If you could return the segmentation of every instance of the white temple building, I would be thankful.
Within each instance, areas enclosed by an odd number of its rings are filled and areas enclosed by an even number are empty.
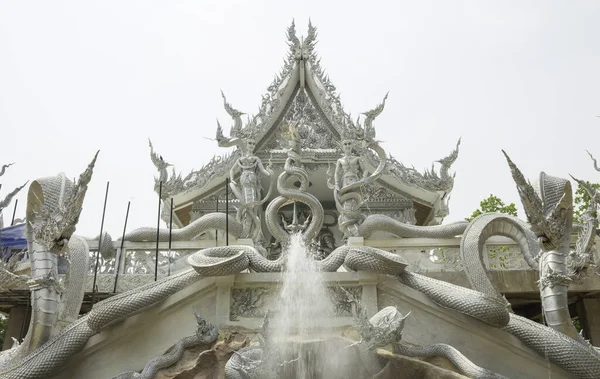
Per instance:
[[[269,313],[283,302],[281,291],[291,274],[285,262],[295,233],[303,236],[316,268],[302,285],[321,281],[332,307],[328,314],[314,317],[316,332],[294,341],[294,352],[277,365],[281,377],[293,377],[283,365],[296,366],[303,362],[323,373],[308,372],[305,377],[408,378],[600,378],[600,338],[600,277],[593,262],[600,260],[597,220],[589,218],[586,225],[573,227],[567,210],[559,215],[551,210],[568,206],[570,183],[540,174],[541,190],[524,183],[516,166],[509,166],[524,202],[538,195],[538,200],[526,203],[531,226],[508,215],[486,214],[473,221],[444,224],[455,176],[450,168],[459,156],[460,139],[432,169],[421,173],[381,149],[375,138],[375,118],[385,110],[387,94],[373,100],[373,109],[364,111],[359,119],[351,119],[317,55],[316,28],[310,23],[306,37],[298,38],[293,22],[286,32],[289,50],[283,67],[263,95],[257,115],[246,116],[223,96],[224,106],[233,123],[218,125],[215,144],[237,148],[183,177],[150,145],[151,160],[159,172],[154,189],[163,201],[161,231],[151,226],[126,232],[124,241],[105,235],[102,241],[87,241],[90,250],[85,273],[74,271],[74,252],[56,259],[56,276],[82,277],[84,285],[76,289],[68,282],[59,290],[34,276],[39,264],[32,258],[3,268],[28,280],[16,280],[0,287],[0,310],[10,315],[3,351],[12,347],[12,339],[40,342],[33,350],[13,350],[12,363],[0,357],[0,378],[240,378],[256,374],[266,360]],[[50,322],[31,304],[41,289],[57,296],[57,320]],[[43,212],[28,212],[30,246],[42,246],[43,235],[33,226],[46,223]],[[70,297],[61,293],[81,295],[80,317],[68,320],[60,318]],[[37,190],[43,205],[53,199],[41,178]],[[72,236],[65,232],[50,242],[47,253],[56,251],[59,238]],[[83,185],[68,182],[64,193],[75,194]],[[77,249],[72,237],[64,251]],[[560,267],[548,262],[558,256],[562,259]],[[352,311],[365,310],[362,320]],[[43,328],[30,320],[49,322]],[[584,335],[577,338],[574,324]],[[562,325],[551,325],[555,317]]]

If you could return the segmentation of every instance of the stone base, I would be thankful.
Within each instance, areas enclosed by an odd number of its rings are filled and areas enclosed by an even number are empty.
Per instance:
[[[434,359],[429,363],[418,359],[395,355],[385,350],[374,352],[365,351],[360,345],[353,345],[354,341],[338,337],[322,341],[312,341],[290,342],[290,352],[298,352],[298,360],[287,365],[276,374],[277,379],[297,378],[300,365],[305,367],[306,371],[301,370],[303,379],[345,379],[349,378],[362,379],[415,379],[422,378],[461,379],[466,377],[452,371],[453,367],[446,359]],[[209,350],[202,346],[187,349],[181,360],[172,366],[158,371],[154,379],[219,379],[225,377],[224,370],[225,364],[235,351],[255,343],[256,337],[253,331],[230,330],[221,332],[218,342]],[[291,361],[293,357],[285,357]]]

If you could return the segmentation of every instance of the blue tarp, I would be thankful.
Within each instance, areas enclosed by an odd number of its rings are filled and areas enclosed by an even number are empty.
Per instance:
[[[27,248],[27,241],[25,235],[25,223],[20,224],[0,229],[0,248],[23,249]]]

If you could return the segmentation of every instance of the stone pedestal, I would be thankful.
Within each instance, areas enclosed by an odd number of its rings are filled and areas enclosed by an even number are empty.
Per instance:
[[[13,344],[12,338],[16,338],[20,343],[21,332],[23,332],[23,338],[27,331],[29,325],[29,321],[30,313],[26,307],[22,306],[17,306],[19,307],[14,307],[10,310],[7,328],[4,339],[2,350],[6,350],[11,348]]]

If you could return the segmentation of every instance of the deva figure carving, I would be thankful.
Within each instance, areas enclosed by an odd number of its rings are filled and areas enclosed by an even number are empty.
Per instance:
[[[242,122],[240,117],[243,113],[233,108],[226,100],[225,96],[223,96],[226,112],[233,118],[234,122],[230,132],[230,137],[224,137],[221,125],[218,123],[216,138],[220,147],[226,147],[237,146],[242,155],[234,163],[230,170],[230,187],[235,197],[240,201],[241,205],[237,213],[237,220],[242,223],[243,229],[241,238],[250,238],[255,242],[260,242],[264,239],[261,228],[260,213],[261,205],[269,198],[273,188],[274,178],[271,170],[265,168],[260,158],[254,155],[255,143],[255,129],[251,124],[242,129]],[[262,176],[270,178],[270,185],[267,194],[261,199],[262,188],[261,181]],[[240,173],[238,180],[235,179],[238,172]]]
[[[31,306],[32,312],[29,330],[21,344],[0,354],[0,372],[4,371],[44,344],[77,319],[83,299],[88,266],[89,251],[86,239],[73,235],[82,209],[83,201],[92,175],[97,154],[78,180],[75,184],[63,174],[34,181],[29,187],[26,216],[27,220],[27,238],[31,269],[31,278],[28,282],[31,293]],[[58,256],[65,256],[70,263],[64,283],[58,279]]]
[[[339,213],[338,225],[345,237],[361,235],[358,227],[365,218],[360,209],[364,199],[362,194],[364,185],[374,181],[379,178],[385,169],[387,160],[385,152],[375,140],[375,130],[371,122],[383,111],[387,97],[387,93],[381,104],[372,110],[365,112],[364,126],[360,127],[357,119],[357,126],[345,124],[343,129],[341,146],[344,156],[337,160],[334,176],[334,184],[328,183],[329,187],[333,189],[336,207]],[[365,156],[369,150],[374,150],[380,162],[374,172],[369,175],[365,162]]]

